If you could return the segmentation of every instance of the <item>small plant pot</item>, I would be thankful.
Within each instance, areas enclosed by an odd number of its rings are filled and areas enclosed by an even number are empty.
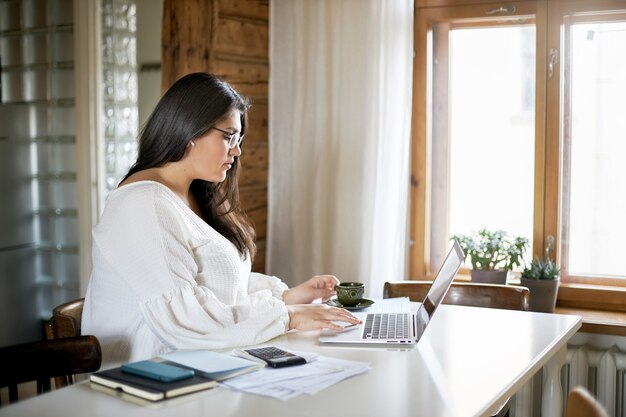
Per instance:
[[[522,286],[529,288],[530,292],[529,299],[529,311],[553,313],[555,308],[558,292],[559,282],[559,278],[552,280],[538,280],[521,277],[520,281]]]
[[[507,283],[507,278],[508,270],[470,270],[471,277],[471,281],[477,283],[501,284],[503,285]]]

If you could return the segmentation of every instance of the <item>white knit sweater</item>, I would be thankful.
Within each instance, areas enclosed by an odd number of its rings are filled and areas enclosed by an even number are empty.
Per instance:
[[[82,333],[94,335],[99,339],[103,352],[103,367],[110,367],[123,362],[147,359],[174,349],[222,348],[260,343],[284,333],[288,328],[289,316],[281,295],[287,287],[278,278],[252,272],[249,257],[243,260],[233,244],[203,221],[166,186],[152,181],[140,181],[118,188],[109,195],[105,210],[99,223],[93,230],[93,269],[86,296],[82,319]]]

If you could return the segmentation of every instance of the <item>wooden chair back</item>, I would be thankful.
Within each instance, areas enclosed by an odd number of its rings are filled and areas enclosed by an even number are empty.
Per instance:
[[[608,414],[601,405],[587,390],[582,387],[576,387],[571,390],[568,396],[566,408],[565,417],[608,417]]]
[[[0,387],[8,387],[9,395],[9,402],[14,402],[18,400],[18,394],[17,385],[26,382],[37,381],[37,394],[49,391],[51,386],[50,379],[56,377],[96,371],[100,368],[102,357],[100,344],[95,336],[80,336],[28,343],[0,348]]]
[[[79,298],[60,305],[54,308],[52,312],[52,317],[45,323],[45,332],[47,340],[81,336],[81,322],[84,303],[84,298]],[[73,374],[55,376],[55,386],[58,388],[72,384],[74,381]]]
[[[47,339],[54,339],[66,337],[75,337],[81,335],[81,320],[84,303],[84,298],[80,298],[60,305],[53,309],[52,316],[48,323],[46,330]]]
[[[526,287],[492,284],[467,283],[455,282],[452,285],[442,303],[447,304],[515,310],[528,311],[529,305],[529,291]],[[383,298],[404,297],[408,297],[412,301],[420,302],[423,301],[432,283],[429,281],[393,281],[384,283]]]

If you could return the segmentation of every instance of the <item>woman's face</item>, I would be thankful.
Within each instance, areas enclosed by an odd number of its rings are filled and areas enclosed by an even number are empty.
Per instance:
[[[230,114],[215,124],[215,129],[210,129],[206,134],[193,140],[195,146],[190,145],[188,151],[189,164],[187,165],[191,171],[192,179],[199,179],[211,182],[221,182],[225,180],[227,172],[234,165],[234,156],[241,156],[241,149],[239,144],[232,148],[229,147],[229,135],[216,129],[218,129],[238,135],[241,131],[241,113],[237,110],[232,110]]]

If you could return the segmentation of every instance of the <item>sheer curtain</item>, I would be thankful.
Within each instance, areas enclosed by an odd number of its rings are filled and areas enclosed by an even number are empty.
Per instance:
[[[361,281],[367,285],[367,296],[380,298],[385,280],[404,279],[406,267],[413,42],[413,0],[272,0],[270,4],[270,57],[269,166],[267,272],[280,277],[292,287],[317,274],[333,274],[343,281]]]

